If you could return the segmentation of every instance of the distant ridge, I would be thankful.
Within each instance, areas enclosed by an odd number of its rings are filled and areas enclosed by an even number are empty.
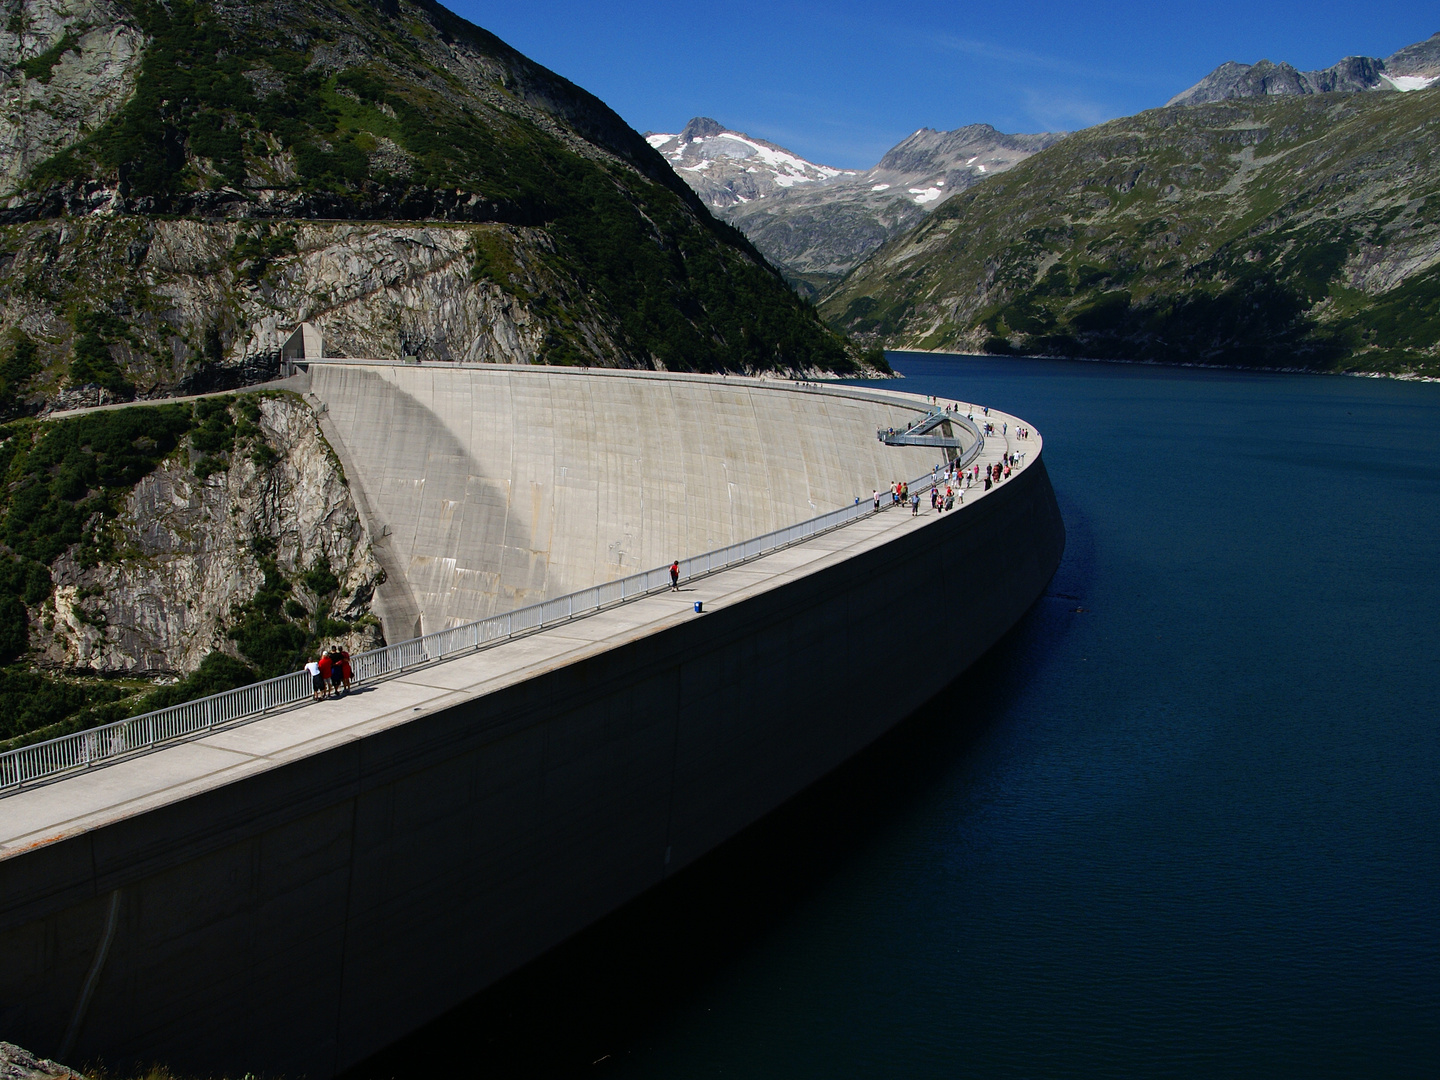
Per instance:
[[[1439,89],[1406,93],[1288,93],[1153,109],[1073,134],[1003,176],[954,196],[912,230],[875,252],[823,298],[818,310],[835,327],[885,347],[1074,356],[1222,365],[1440,375],[1440,133]]]
[[[1172,98],[1166,105],[1195,105],[1242,98],[1340,92],[1391,91],[1407,92],[1425,88],[1440,79],[1440,32],[1426,40],[1409,46],[1384,59],[1362,56],[1350,56],[1327,68],[1303,72],[1288,63],[1276,63],[1263,59],[1252,65],[1228,61],[1218,67],[1198,83]]]

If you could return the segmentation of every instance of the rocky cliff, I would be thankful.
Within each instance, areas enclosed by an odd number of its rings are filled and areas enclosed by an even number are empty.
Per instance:
[[[105,0],[31,0],[7,6],[7,21],[0,33],[0,71],[10,76],[0,88],[0,192],[15,190],[32,168],[106,123],[133,93],[146,36],[122,8]]]
[[[353,652],[376,646],[384,640],[370,606],[382,573],[339,461],[321,434],[314,411],[294,393],[269,391],[203,399],[195,403],[134,406],[42,422],[24,420],[0,429],[0,648],[0,741],[82,727],[297,669],[320,645],[339,641]]]
[[[184,454],[170,457],[134,487],[107,528],[114,557],[91,563],[72,547],[51,566],[55,595],[37,619],[36,651],[43,664],[108,674],[172,675],[192,673],[212,651],[244,656],[227,633],[236,623],[235,614],[265,586],[264,552],[284,578],[299,585],[290,590],[301,620],[352,623],[332,635],[353,651],[380,643],[374,621],[365,619],[380,571],[335,455],[322,439],[311,408],[289,394],[255,398],[257,435],[218,472],[200,476]],[[324,566],[338,583],[334,608],[321,612],[323,597],[303,585],[306,573]]]
[[[0,1042],[0,1080],[84,1080],[83,1074],[51,1060],[40,1058],[24,1049],[7,1042]]]
[[[546,259],[551,245],[543,229],[479,224],[230,221],[92,215],[0,226],[0,320],[36,342],[45,362],[17,396],[16,412],[52,404],[68,407],[218,388],[275,376],[282,344],[299,320],[321,327],[329,354],[394,358],[403,352],[432,359],[511,363],[540,363],[552,342],[553,322],[535,309],[540,298],[570,313],[575,337],[598,357],[619,349],[591,295],[565,269]],[[86,332],[98,337],[104,369],[76,383],[72,365]],[[486,275],[497,264],[507,271],[502,283]]]

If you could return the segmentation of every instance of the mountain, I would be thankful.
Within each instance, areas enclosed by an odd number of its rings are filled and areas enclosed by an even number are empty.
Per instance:
[[[1287,63],[1276,64],[1264,59],[1253,65],[1230,61],[1221,65],[1195,85],[1172,98],[1168,105],[1202,104],[1239,98],[1378,90],[1409,91],[1425,88],[1440,78],[1440,32],[1427,40],[1407,47],[1384,59],[1359,56],[1347,57],[1328,68],[1302,72]]]
[[[726,129],[712,118],[697,117],[691,120],[679,135],[645,133],[646,141],[659,152],[712,209],[719,209],[774,195],[798,185],[822,183],[855,173],[812,163],[775,144]]]
[[[826,297],[820,309],[832,325],[893,347],[1038,353],[1185,362],[1440,374],[1440,88],[1408,93],[1273,96],[1158,109],[1075,133],[997,178],[952,197],[912,231],[881,248]]]
[[[779,146],[726,128],[710,118],[695,118],[678,134],[647,133],[646,138],[719,217],[737,226],[803,293],[813,296],[834,283],[878,246],[911,226],[953,194],[1009,168],[1061,138],[1061,134],[1007,135],[983,123],[945,132],[922,128],[890,150],[875,167],[860,173],[812,163]]]
[[[302,319],[315,323],[336,354],[731,370],[853,371],[858,354],[821,324],[739,232],[716,220],[652,147],[600,101],[430,0],[22,0],[0,34],[0,417],[56,403],[152,396],[248,381],[275,369],[283,339]]]

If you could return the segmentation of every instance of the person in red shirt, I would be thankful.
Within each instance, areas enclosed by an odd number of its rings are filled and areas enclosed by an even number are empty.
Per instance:
[[[330,692],[330,682],[332,670],[332,659],[327,652],[322,651],[318,658],[318,664],[322,685],[320,698],[328,697]]]
[[[672,563],[670,570],[670,575],[672,591],[678,591],[679,567],[678,559]]]

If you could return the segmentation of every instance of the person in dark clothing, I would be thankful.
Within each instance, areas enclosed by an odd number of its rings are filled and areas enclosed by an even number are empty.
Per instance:
[[[672,591],[678,591],[679,569],[678,559],[671,564],[670,571],[671,587]]]

